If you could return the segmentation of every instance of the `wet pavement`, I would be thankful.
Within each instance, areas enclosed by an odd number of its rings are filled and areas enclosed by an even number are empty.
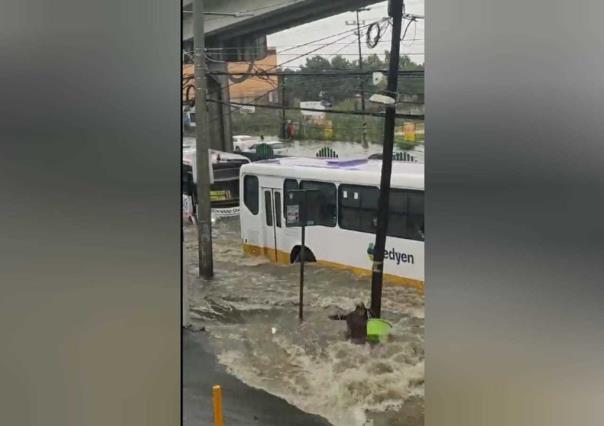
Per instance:
[[[341,321],[332,321],[327,318],[329,314],[347,312],[360,300],[368,304],[370,297],[370,279],[358,277],[351,273],[307,264],[305,275],[305,321],[301,324],[297,318],[299,265],[275,265],[260,257],[245,256],[241,249],[238,218],[220,219],[214,228],[215,279],[207,281],[197,278],[197,261],[196,228],[187,225],[184,230],[184,280],[189,286],[191,319],[195,327],[205,327],[207,331],[199,338],[184,333],[184,384],[185,418],[202,420],[202,416],[193,405],[208,404],[211,386],[203,397],[202,382],[195,385],[187,375],[204,374],[219,369],[248,386],[237,391],[238,401],[247,398],[248,387],[263,391],[264,398],[274,396],[285,405],[267,405],[281,414],[275,417],[294,420],[294,412],[303,415],[300,410],[326,418],[330,423],[309,423],[322,420],[315,417],[303,424],[332,424],[336,426],[423,426],[424,368],[423,332],[424,328],[424,300],[414,289],[386,284],[383,291],[382,317],[393,324],[391,340],[382,346],[354,345],[344,340],[345,324]],[[202,359],[214,356],[220,365],[213,362],[198,364],[189,352],[205,354]],[[250,394],[250,399],[263,398]],[[216,380],[225,380],[224,376],[217,376]]]

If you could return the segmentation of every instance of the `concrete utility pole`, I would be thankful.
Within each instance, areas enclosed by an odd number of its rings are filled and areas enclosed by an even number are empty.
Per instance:
[[[199,272],[202,277],[210,279],[213,275],[211,213],[210,196],[210,167],[209,150],[210,146],[208,122],[208,108],[206,100],[207,94],[207,84],[206,77],[207,69],[205,55],[203,0],[194,0],[193,7],[195,82],[196,92],[195,96],[196,112],[196,154],[197,176],[197,207]]]
[[[383,153],[380,188],[377,212],[377,226],[373,257],[371,299],[371,313],[377,317],[381,317],[381,303],[383,276],[383,268],[386,234],[388,223],[390,186],[392,163],[396,106],[396,101],[394,104],[386,107],[384,129]],[[390,60],[388,74],[387,90],[386,95],[395,99],[397,98],[398,74],[403,6],[403,0],[389,0],[388,13],[393,22]]]
[[[285,106],[286,108],[285,99],[285,75],[281,74],[278,76],[280,92],[281,114],[281,121],[280,136],[283,141],[287,138],[286,129],[286,111]]]
[[[363,69],[362,49],[361,46],[361,35],[360,26],[361,24],[359,18],[359,10],[357,10],[356,13],[357,34],[359,62],[359,69],[362,73]],[[365,111],[365,98],[364,77],[360,76],[361,104],[362,111]],[[361,9],[364,10],[370,10],[368,9]],[[363,24],[365,23],[363,20]]]
[[[356,31],[358,45],[359,65],[359,69],[361,73],[363,70],[363,63],[361,43],[361,32],[360,28],[361,22],[359,16],[359,11],[366,11],[371,10],[368,8],[356,9],[356,21],[350,22],[346,22],[347,25],[355,25],[356,23],[357,29],[357,33]],[[365,93],[364,76],[360,75],[359,80],[361,99],[361,109],[364,113],[365,109]],[[366,138],[367,132],[366,133],[367,124],[364,119],[362,130],[362,141],[364,146],[366,146],[367,142]],[[361,23],[365,24],[365,20]]]
[[[356,33],[357,37],[358,47],[359,65],[359,69],[362,73],[363,68],[363,64],[361,42],[361,31],[360,26],[365,24],[365,21],[360,21],[359,12],[371,10],[368,8],[362,8],[356,10],[356,21],[346,21],[345,24],[350,26],[351,25],[356,25],[357,29]],[[361,74],[359,77],[359,83],[361,95],[361,105],[362,111],[365,111],[365,98],[364,79]]]

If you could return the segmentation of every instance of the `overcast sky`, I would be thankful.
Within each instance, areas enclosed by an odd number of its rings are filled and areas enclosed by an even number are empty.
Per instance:
[[[352,26],[346,25],[346,21],[356,21],[356,12],[347,12],[272,34],[267,37],[269,46],[277,48],[278,58],[279,63],[292,60],[287,66],[294,67],[304,64],[307,57],[322,55],[330,59],[337,53],[341,54],[350,60],[358,60],[357,36],[352,33],[344,34],[302,47],[289,50],[280,54],[283,50],[300,44],[307,43],[352,29]],[[418,20],[410,25],[404,40],[401,45],[401,54],[407,54],[415,62],[424,63],[424,20]],[[365,21],[366,25],[387,16],[387,2],[381,2],[370,6],[368,11],[360,12],[360,22]],[[373,53],[383,55],[384,50],[389,50],[391,37],[391,27],[381,36],[381,41],[373,50],[367,46],[363,36],[361,48],[364,56]],[[424,15],[424,0],[406,0],[406,13]],[[320,49],[308,56],[293,60],[296,56],[318,48]],[[321,45],[335,41],[335,44],[321,48]],[[403,32],[407,25],[408,21],[403,21]]]

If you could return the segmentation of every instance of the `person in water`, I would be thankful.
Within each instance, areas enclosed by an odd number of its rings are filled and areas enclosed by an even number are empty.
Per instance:
[[[363,303],[356,304],[355,310],[347,314],[340,314],[330,315],[329,318],[333,320],[345,320],[347,324],[347,329],[346,338],[357,344],[362,344],[366,343],[367,337],[367,333],[368,311]]]

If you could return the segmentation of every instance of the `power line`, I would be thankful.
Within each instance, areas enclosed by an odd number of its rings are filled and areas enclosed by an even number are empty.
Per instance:
[[[415,18],[411,18],[408,23],[405,29],[401,38],[401,41],[403,41],[406,35],[408,29],[410,25],[414,22],[416,22]]]
[[[250,103],[243,103],[239,102],[235,103],[231,102],[225,102],[213,99],[207,99],[207,102],[211,102],[234,107],[247,106],[260,108],[298,111],[321,112],[321,113],[334,114],[361,115],[366,116],[385,117],[384,113],[361,112],[357,111],[333,110],[325,110],[309,108],[294,107],[290,107],[278,105],[269,105]],[[423,120],[425,116],[421,115],[413,115],[396,113],[395,116],[397,118]]]
[[[309,41],[310,42],[303,43],[289,47],[276,54],[283,54],[283,53],[300,47],[304,47],[312,44],[317,45],[317,41],[318,42],[326,40],[345,34],[351,35],[356,31],[353,29],[337,33],[332,35]],[[329,46],[335,44],[339,41],[344,39],[348,37],[343,37],[331,42],[319,45],[324,47]],[[209,48],[205,50],[213,50],[220,51],[230,49],[239,49],[237,48],[219,48]],[[311,53],[320,49],[314,49],[303,54],[303,55]],[[251,50],[263,51],[266,49],[253,48]],[[362,25],[361,28],[365,28],[372,24]]]
[[[366,76],[371,75],[375,72],[387,72],[387,70],[375,70],[365,71],[352,70],[344,72],[297,72],[295,73],[279,72],[262,71],[256,72],[236,72],[212,71],[207,73],[211,75],[238,75],[261,76],[310,76],[333,77],[360,76]],[[424,70],[398,70],[398,76],[407,76],[424,75]]]
[[[353,44],[357,42],[358,41],[354,39],[347,43],[335,52],[334,53],[336,54]],[[277,54],[279,54],[278,52]]]
[[[288,63],[290,63],[305,56],[307,56],[315,52],[333,44],[334,43],[349,37],[352,30],[348,30],[343,32],[316,40],[313,41],[313,43],[318,41],[327,39],[332,38],[338,35],[347,34],[343,37],[338,38],[334,41],[327,43],[317,48],[305,53],[301,54],[296,54],[297,56],[286,61],[280,64],[278,64],[268,69],[267,71],[278,68]],[[236,82],[232,82],[226,85],[223,89],[227,89],[234,85],[242,82],[241,80]],[[293,47],[302,47],[307,43],[301,44]],[[220,62],[225,62],[223,61],[217,61]]]
[[[276,69],[288,63],[292,62],[305,56],[307,56],[321,49],[331,45],[331,42],[303,54],[301,54],[280,64],[273,66],[267,70],[265,71],[270,71],[274,69]],[[344,39],[350,36],[350,34],[348,34],[344,36],[335,40],[336,42]],[[236,83],[231,83],[224,87],[225,88],[229,88],[234,84],[238,84]],[[349,32],[348,30],[347,33]]]
[[[237,50],[241,49],[238,47],[216,47],[214,48],[206,48],[206,51],[220,51]],[[286,45],[272,45],[268,46],[268,50],[281,48],[290,49],[300,46]],[[264,51],[264,48],[249,47],[245,50],[256,51]],[[314,41],[311,43],[305,44],[305,46],[315,46],[324,45],[321,43],[314,43]],[[336,42],[332,45],[348,45],[350,42]],[[389,43],[392,41],[389,39],[381,39],[378,43]],[[425,39],[416,38],[415,41],[424,41]],[[277,50],[275,53],[278,54],[281,52]]]
[[[332,38],[344,34],[352,34],[356,31],[354,29],[350,29],[339,33],[333,34],[333,35],[321,38],[304,43],[293,46],[289,48],[284,49],[281,53],[287,51],[300,47],[304,47],[305,46]],[[369,26],[371,24],[366,24],[368,25],[361,26],[361,28],[365,28]]]
[[[264,71],[271,71],[275,69],[279,68],[286,64],[290,63],[305,56],[307,56],[335,43],[339,41],[347,38],[354,33],[354,30],[348,30],[343,32],[316,40],[312,41],[312,43],[316,43],[318,41],[329,39],[342,34],[346,34],[346,35],[335,40],[324,44],[317,48],[310,50],[312,51],[305,52],[272,67]],[[276,88],[271,88],[271,89],[259,96],[254,99],[254,101],[258,100],[272,92],[276,90]],[[242,82],[241,80],[236,82],[232,82],[228,84],[221,89],[227,89],[234,85]],[[304,46],[310,43],[304,43],[285,50],[290,50],[294,48]],[[362,26],[362,28],[366,28],[373,24],[377,24],[375,21],[374,23]],[[384,21],[387,23],[389,21]]]
[[[317,55],[318,56],[358,56],[358,53],[348,53],[328,52],[324,52]],[[412,52],[408,53],[402,54],[402,56],[410,56],[425,55],[425,52]],[[305,54],[295,53],[287,53],[285,54],[277,53],[277,55],[290,56],[296,55],[300,55],[305,56]],[[372,56],[376,53],[362,53],[362,56],[367,57]]]

